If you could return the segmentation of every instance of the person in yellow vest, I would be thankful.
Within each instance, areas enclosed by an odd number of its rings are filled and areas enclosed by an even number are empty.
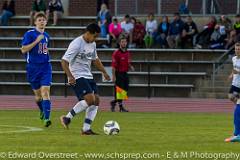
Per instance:
[[[130,52],[127,49],[127,37],[123,35],[120,35],[119,40],[119,49],[116,50],[112,55],[112,79],[115,84],[114,91],[115,89],[114,95],[115,93],[115,99],[110,102],[111,106],[111,111],[113,112],[115,111],[115,107],[118,102],[120,110],[120,112],[129,112],[123,106],[123,100],[127,99],[127,93],[129,86],[129,81],[128,72],[130,68],[133,72],[134,71],[134,67],[131,64]]]

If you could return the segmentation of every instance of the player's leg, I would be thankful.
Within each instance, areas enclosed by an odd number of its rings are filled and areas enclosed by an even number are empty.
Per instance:
[[[40,119],[43,120],[44,118],[44,114],[42,104],[42,99],[43,101],[41,94],[41,90],[39,89],[35,89],[37,90],[33,90],[35,97],[35,101],[39,108],[40,112]]]
[[[128,74],[126,73],[122,74],[120,77],[120,81],[118,82],[120,87],[126,91],[127,93],[129,86],[129,81]],[[118,100],[119,107],[119,111],[122,112],[130,112],[128,110],[124,108],[123,104],[123,100]]]
[[[90,84],[92,89],[94,93],[94,104],[90,106],[86,109],[86,113],[83,127],[83,134],[86,134],[88,135],[97,134],[95,133],[91,130],[91,125],[95,118],[97,114],[98,109],[100,101],[99,95],[97,93],[97,88],[96,84],[94,80],[90,80]]]
[[[113,112],[115,112],[115,107],[117,102],[116,93],[116,85],[115,83],[113,90],[114,94],[113,92],[114,96],[114,101],[113,99],[110,103],[111,108],[109,109]]]
[[[237,101],[237,100],[239,97],[238,90],[240,89],[232,85],[230,88],[228,96],[229,100],[232,101],[235,105]]]
[[[67,128],[70,123],[72,118],[77,114],[81,112],[86,110],[88,106],[94,105],[95,97],[92,90],[90,85],[87,79],[83,78],[80,78],[76,80],[76,84],[73,86],[72,87],[76,95],[77,96],[79,101],[76,103],[74,107],[70,110],[66,116],[64,115],[60,117],[61,122],[64,127]]]
[[[44,114],[44,119],[45,127],[47,127],[51,125],[50,117],[51,109],[50,93],[50,86],[42,86],[41,89],[41,95],[43,100],[42,101],[43,110]]]

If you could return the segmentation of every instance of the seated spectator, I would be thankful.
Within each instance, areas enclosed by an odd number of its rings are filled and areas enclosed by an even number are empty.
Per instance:
[[[233,26],[233,29],[234,30],[230,31],[230,35],[227,43],[225,47],[227,49],[231,48],[231,46],[232,46],[237,42],[240,40],[240,15],[236,15],[235,20],[236,18],[235,23]]]
[[[134,25],[133,32],[133,43],[136,44],[137,47],[143,47],[144,41],[144,37],[146,32],[145,31],[145,26],[141,23],[142,22],[134,17],[131,17],[131,20]]]
[[[215,27],[213,33],[211,34],[210,41],[210,49],[224,49],[225,44],[225,40],[227,37],[226,30],[225,32],[224,26],[223,26],[219,24],[215,25]]]
[[[170,25],[169,23],[168,16],[163,16],[162,20],[160,20],[160,24],[158,25],[157,32],[154,38],[157,45],[158,44],[159,44],[161,48],[165,48],[169,45],[167,43],[167,38],[169,30]]]
[[[98,24],[101,29],[100,37],[106,38],[107,37],[109,24],[111,23],[111,16],[109,10],[107,9],[107,5],[103,3],[101,6],[101,9],[98,14],[97,19]]]
[[[213,33],[214,29],[215,26],[217,22],[215,17],[213,16],[211,16],[209,22],[205,27],[204,25],[204,30],[198,34],[196,40],[196,44],[195,48],[201,49],[202,47],[203,49],[203,45],[209,45],[211,34]]]
[[[169,33],[167,39],[168,44],[170,48],[179,48],[179,47],[181,40],[181,35],[183,30],[184,24],[184,22],[182,21],[179,13],[175,13],[174,15],[174,19],[172,23],[170,24]]]
[[[52,24],[53,26],[57,25],[58,20],[61,16],[62,18],[63,12],[64,14],[63,6],[61,0],[51,0],[49,3],[47,12],[46,13],[47,19],[49,19],[49,15],[52,14],[53,14],[53,24]]]
[[[101,11],[101,6],[103,3],[107,5],[107,8],[109,8],[109,0],[97,0],[97,12],[95,13],[99,13],[100,9]]]
[[[112,44],[112,47],[116,47],[117,41],[119,36],[122,32],[122,29],[120,23],[119,23],[117,18],[115,17],[112,22],[109,26],[110,43],[111,46]]]
[[[196,27],[195,21],[194,23],[191,16],[187,16],[186,20],[186,24],[185,22],[182,34],[181,42],[182,48],[185,48],[185,45],[189,42],[191,45],[192,48],[195,44],[194,43],[194,39],[198,32],[197,25]]]
[[[179,13],[182,14],[189,14],[189,11],[186,3],[185,0],[182,0],[179,6]]]
[[[33,24],[33,20],[34,16],[37,12],[44,12],[45,13],[46,12],[46,8],[45,1],[43,0],[34,0],[32,5],[32,9],[30,13],[30,26],[34,25]]]
[[[121,23],[121,27],[123,31],[123,34],[128,38],[129,44],[129,48],[132,48],[133,47],[132,42],[133,44],[133,30],[134,26],[130,19],[130,17],[127,13],[127,15],[125,15],[124,19]]]
[[[148,16],[148,18],[146,22],[146,34],[144,38],[144,40],[146,48],[148,48],[152,47],[152,46],[154,42],[154,35],[156,35],[157,29],[157,22],[154,18],[153,12],[152,14],[151,12]]]
[[[0,17],[1,21],[1,25],[3,26],[7,26],[8,24],[9,19],[13,16],[15,15],[15,1],[13,0],[5,0],[3,3],[2,9],[2,13]]]

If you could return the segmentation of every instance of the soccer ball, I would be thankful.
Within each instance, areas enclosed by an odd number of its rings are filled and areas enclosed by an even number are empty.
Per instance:
[[[103,129],[105,134],[110,135],[115,135],[119,133],[120,129],[119,125],[116,121],[110,120],[111,121],[107,121],[104,125]]]

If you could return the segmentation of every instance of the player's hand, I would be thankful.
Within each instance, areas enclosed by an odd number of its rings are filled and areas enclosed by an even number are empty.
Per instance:
[[[72,76],[73,77],[68,77],[68,83],[71,85],[75,85],[76,83],[76,81],[74,77]]]
[[[105,80],[110,81],[111,80],[110,76],[106,73],[103,73],[103,75],[105,79]]]
[[[233,70],[233,74],[239,74],[239,72],[235,70]]]
[[[114,76],[112,76],[112,82],[115,82],[116,81],[116,77]]]
[[[38,42],[40,42],[44,37],[44,35],[42,34],[38,36],[36,40]]]

